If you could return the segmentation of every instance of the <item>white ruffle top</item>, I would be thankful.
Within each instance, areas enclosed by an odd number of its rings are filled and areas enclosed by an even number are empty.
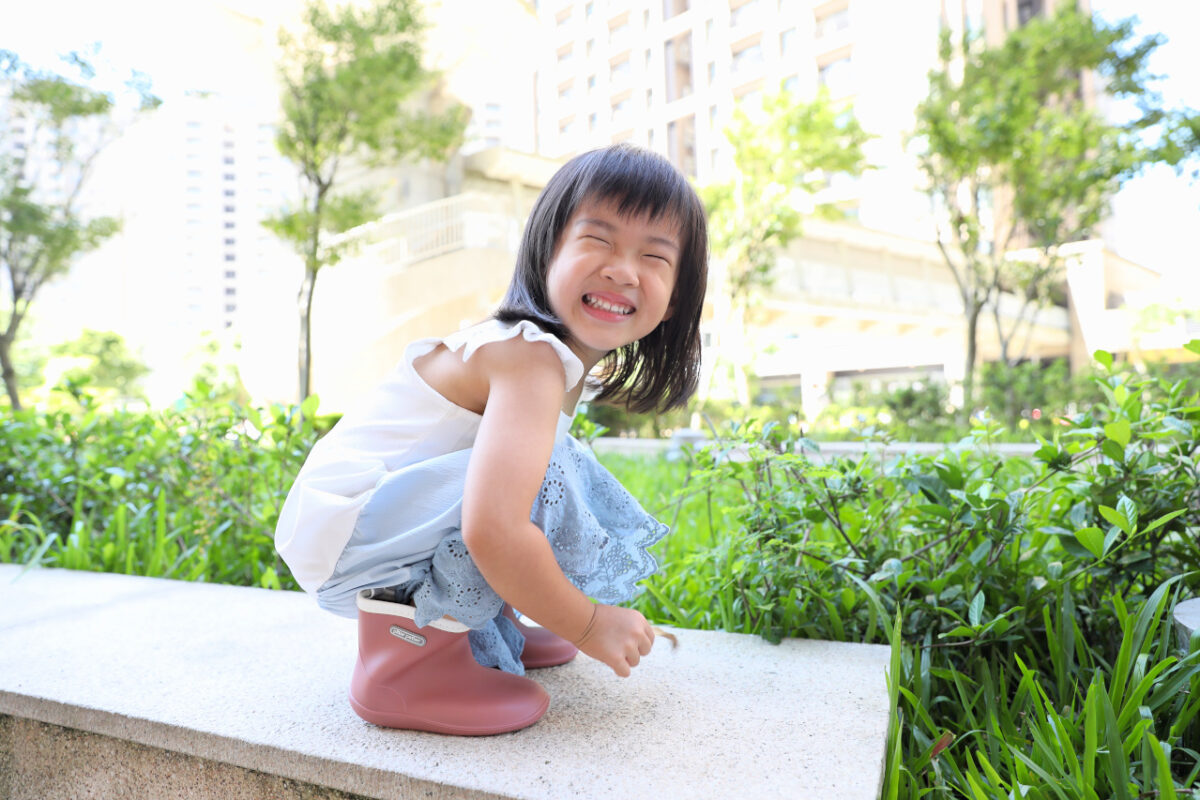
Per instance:
[[[291,488],[280,513],[275,532],[276,547],[303,589],[313,593],[329,579],[353,531],[359,514],[379,482],[390,473],[423,460],[472,447],[482,416],[451,402],[427,384],[413,368],[413,362],[441,344],[469,359],[480,346],[521,336],[528,341],[549,343],[563,362],[566,392],[583,380],[583,363],[561,340],[527,321],[512,323],[490,320],[442,339],[422,339],[409,345],[398,367],[352,411],[347,413],[313,448]],[[555,441],[565,436],[572,418],[563,412],[559,420]]]

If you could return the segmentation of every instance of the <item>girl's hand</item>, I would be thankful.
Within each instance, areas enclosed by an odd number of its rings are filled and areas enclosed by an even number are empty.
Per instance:
[[[597,604],[594,608],[593,617],[587,629],[575,644],[585,654],[610,666],[619,677],[629,677],[632,668],[638,665],[642,656],[650,653],[655,636],[653,629],[640,612],[627,608]]]

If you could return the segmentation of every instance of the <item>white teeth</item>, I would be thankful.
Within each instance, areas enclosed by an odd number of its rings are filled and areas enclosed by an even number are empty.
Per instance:
[[[632,313],[633,309],[627,306],[620,305],[616,305],[602,299],[589,295],[584,295],[584,302],[593,307],[613,313],[625,315]]]

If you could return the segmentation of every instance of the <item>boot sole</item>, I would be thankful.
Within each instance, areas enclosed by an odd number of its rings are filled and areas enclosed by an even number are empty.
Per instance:
[[[559,666],[570,662],[575,659],[576,654],[572,654],[569,658],[563,659],[549,659],[537,661],[527,661],[522,657],[522,664],[527,669],[538,669]]]
[[[448,724],[400,712],[378,711],[362,706],[351,694],[349,701],[356,714],[367,722],[383,727],[397,729],[416,730],[450,735],[469,736],[485,736],[516,731],[531,726],[542,718],[548,709],[549,701],[548,696],[537,710],[527,717],[501,725],[467,726]]]

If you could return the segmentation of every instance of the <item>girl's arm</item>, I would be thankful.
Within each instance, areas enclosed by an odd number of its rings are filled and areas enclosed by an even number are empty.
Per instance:
[[[609,665],[618,675],[625,676],[651,648],[654,634],[643,616],[631,609],[593,604],[561,571],[546,536],[530,520],[530,510],[544,479],[553,448],[557,423],[564,399],[564,374],[561,360],[549,345],[517,339],[482,346],[470,360],[487,380],[487,399],[467,473],[463,502],[463,535],[465,544],[484,578],[501,597],[557,635],[579,644],[581,651]]]

